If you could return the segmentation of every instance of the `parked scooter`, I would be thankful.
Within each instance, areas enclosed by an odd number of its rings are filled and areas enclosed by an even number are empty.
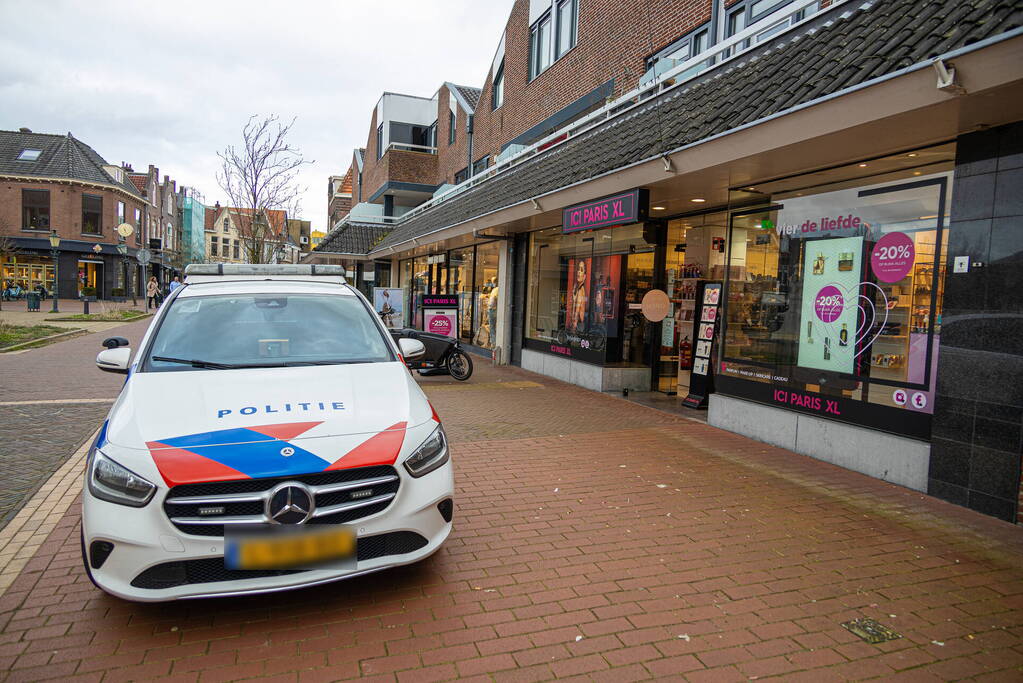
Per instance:
[[[442,335],[408,328],[389,331],[394,339],[405,338],[418,339],[427,348],[424,355],[414,360],[406,360],[406,365],[411,369],[415,369],[423,376],[450,374],[455,380],[464,381],[471,377],[473,370],[472,361],[468,353],[461,349],[458,340]]]

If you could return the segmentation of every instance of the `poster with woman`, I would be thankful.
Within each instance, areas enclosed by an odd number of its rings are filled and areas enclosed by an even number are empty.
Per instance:
[[[607,321],[617,317],[617,283],[620,275],[621,255],[568,259],[568,292],[565,326],[567,330],[583,332],[596,325],[601,325]]]
[[[569,277],[568,286],[568,301],[565,328],[570,331],[582,331],[586,329],[589,321],[590,281],[592,258],[570,258],[568,262]]]
[[[380,317],[386,328],[393,329],[398,329],[404,326],[404,313],[403,290],[399,288],[383,288],[375,287],[373,293],[374,309]]]

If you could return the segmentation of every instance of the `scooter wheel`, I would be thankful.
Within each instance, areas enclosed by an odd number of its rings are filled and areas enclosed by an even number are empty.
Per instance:
[[[461,381],[465,381],[471,377],[473,370],[473,365],[470,357],[463,351],[456,349],[448,356],[447,363],[447,368],[450,375],[455,379]]]

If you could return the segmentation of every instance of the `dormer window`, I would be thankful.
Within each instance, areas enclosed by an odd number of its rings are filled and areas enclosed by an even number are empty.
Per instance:
[[[35,149],[26,149],[28,148],[22,150],[17,159],[24,161],[37,161],[41,154],[41,150]]]

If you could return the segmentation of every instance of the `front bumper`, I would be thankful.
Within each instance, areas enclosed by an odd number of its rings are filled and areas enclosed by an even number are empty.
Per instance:
[[[82,524],[84,547],[87,554],[95,540],[113,543],[113,550],[99,568],[89,568],[91,578],[104,591],[131,601],[157,602],[187,598],[214,597],[279,591],[331,582],[422,560],[437,551],[452,530],[437,505],[454,497],[453,466],[449,460],[444,466],[418,479],[411,477],[401,469],[401,485],[395,498],[385,510],[350,523],[357,533],[359,558],[353,567],[281,572],[242,572],[226,570],[223,565],[224,541],[221,536],[196,536],[182,533],[171,523],[163,509],[163,501],[168,491],[163,487],[148,505],[142,508],[130,508],[93,498],[86,486],[83,492]],[[166,587],[168,577],[182,577],[177,585]],[[149,580],[155,575],[162,577],[162,581]]]

